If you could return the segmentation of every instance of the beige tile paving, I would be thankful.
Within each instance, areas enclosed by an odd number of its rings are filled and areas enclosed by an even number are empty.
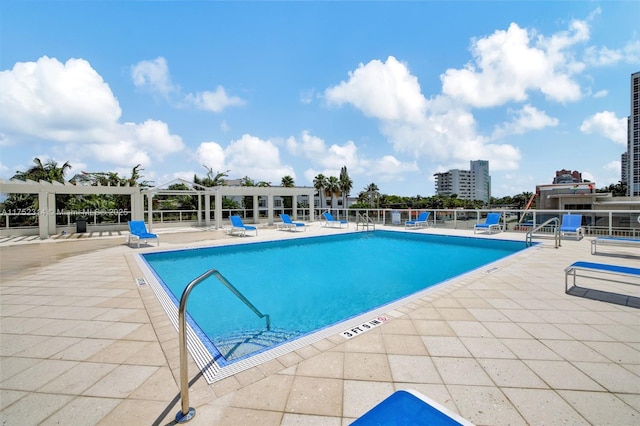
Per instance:
[[[564,295],[564,267],[579,259],[633,266],[640,265],[640,257],[589,256],[589,240],[567,241],[557,250],[548,242],[499,262],[490,271],[475,271],[389,313],[392,321],[350,340],[334,335],[208,385],[191,359],[189,363],[189,404],[197,409],[193,425],[347,425],[396,390],[413,388],[478,425],[637,424],[640,414],[640,309]],[[119,238],[0,245],[0,425],[106,424],[170,424],[180,408],[178,334],[149,286],[138,287],[134,279],[142,275],[131,255],[156,247],[130,248]],[[218,231],[163,230],[161,249],[248,241]],[[626,286],[585,279],[584,284],[640,297],[640,286]],[[258,240],[294,238],[296,234],[264,228]],[[304,235],[345,232],[312,224]],[[430,230],[416,231],[470,235],[469,231]],[[523,239],[523,235],[504,233],[491,238]]]

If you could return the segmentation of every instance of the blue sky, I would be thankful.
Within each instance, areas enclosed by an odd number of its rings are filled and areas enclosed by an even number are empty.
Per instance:
[[[311,186],[315,175],[336,176],[345,165],[354,183],[352,196],[373,182],[386,194],[431,196],[435,193],[433,174],[455,168],[468,170],[470,160],[489,160],[493,197],[533,192],[536,184],[550,184],[557,169],[577,170],[601,187],[620,181],[620,156],[626,149],[626,118],[630,112],[630,75],[640,69],[640,2],[595,1],[341,2],[80,1],[12,2],[0,4],[0,177],[7,178],[30,167],[34,158],[72,164],[70,173],[112,171],[128,177],[133,166],[142,164],[144,178],[159,184],[228,169],[229,178],[247,177],[277,185],[285,174],[293,176],[297,185]]]

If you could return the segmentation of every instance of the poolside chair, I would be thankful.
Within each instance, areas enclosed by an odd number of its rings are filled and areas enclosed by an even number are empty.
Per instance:
[[[502,226],[500,223],[501,217],[501,213],[489,213],[486,218],[485,223],[479,223],[474,226],[474,235],[477,230],[484,230],[489,233],[493,233],[494,231],[499,232],[502,230]]]
[[[235,215],[231,215],[230,219],[232,226],[229,233],[232,234],[237,231],[242,236],[246,236],[246,231],[255,231],[255,234],[257,237],[258,233],[256,226],[244,225],[241,218],[242,217]]]
[[[159,238],[157,234],[149,233],[147,229],[144,221],[129,221],[128,224],[130,233],[126,237],[126,244],[129,245],[134,241],[137,243],[137,247],[140,248],[140,241],[143,240],[147,243],[147,240],[154,239],[157,241],[157,245],[159,246]]]
[[[336,226],[342,227],[343,224],[346,224],[348,229],[348,224],[347,220],[338,220],[333,217],[329,211],[322,213],[325,220],[324,227],[331,226]]]
[[[460,426],[473,426],[473,424],[465,419],[417,391],[411,389],[407,390],[398,390],[353,422],[351,426],[396,425],[427,426],[425,425]]]
[[[409,220],[405,221],[405,228],[414,228],[427,227],[429,226],[428,221],[429,215],[430,217],[430,212],[421,212],[416,220]]]
[[[299,228],[306,231],[306,227],[305,223],[299,222],[293,222],[288,214],[284,214],[284,213],[279,215],[282,220],[282,223],[275,224],[277,229],[284,229],[288,230],[295,231]]]
[[[562,222],[560,227],[560,231],[563,238],[566,235],[575,235],[577,241],[584,237],[584,230],[581,225],[582,221],[582,214],[564,214],[562,217]]]

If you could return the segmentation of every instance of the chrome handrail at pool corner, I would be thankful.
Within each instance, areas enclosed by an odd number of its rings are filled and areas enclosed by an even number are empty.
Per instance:
[[[217,270],[210,269],[190,282],[184,290],[180,300],[179,311],[179,342],[180,364],[181,409],[176,415],[175,421],[178,423],[184,423],[192,419],[195,415],[195,409],[189,406],[187,351],[186,324],[186,307],[188,298],[190,293],[194,287],[212,275],[213,275],[223,284],[260,318],[266,318],[266,328],[270,331],[270,316],[267,314],[263,314],[238,290]]]
[[[364,231],[365,226],[367,230],[369,230],[369,226],[372,226],[373,230],[375,230],[375,224],[371,218],[369,216],[367,212],[363,214],[356,212],[356,229],[358,229],[361,225]]]
[[[530,230],[526,233],[526,245],[528,246],[532,245],[532,238],[534,233],[539,230],[547,226],[553,222],[554,224],[553,231],[555,243],[555,248],[558,248],[561,244],[561,236],[559,230],[560,223],[559,218],[555,217],[548,220],[534,228]]]

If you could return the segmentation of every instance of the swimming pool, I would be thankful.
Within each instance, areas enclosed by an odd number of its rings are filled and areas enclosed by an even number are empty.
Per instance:
[[[271,318],[271,328],[267,330],[265,320],[258,317],[227,289],[212,277],[193,290],[188,303],[189,326],[220,369],[273,350],[303,337],[317,334],[319,330],[335,330],[335,326],[351,327],[342,321],[376,316],[389,309],[389,305],[430,287],[503,258],[525,248],[524,242],[444,236],[390,231],[376,231],[224,246],[151,253],[142,255],[143,263],[173,304],[177,306],[181,294],[190,281],[211,269],[216,269],[226,278],[256,307]]]

